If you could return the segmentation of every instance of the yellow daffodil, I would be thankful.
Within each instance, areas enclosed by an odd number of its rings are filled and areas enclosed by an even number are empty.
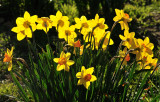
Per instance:
[[[54,15],[50,15],[50,19],[52,22],[52,26],[55,26],[58,31],[60,31],[63,27],[68,26],[69,26],[69,24],[68,17],[66,16],[62,16],[62,13],[59,11],[57,11],[56,16]]]
[[[153,67],[153,70],[157,65],[158,59],[156,58],[148,57],[147,61],[149,62],[146,62],[145,66],[146,64],[145,69],[149,69]]]
[[[129,30],[128,22],[132,21],[132,18],[129,18],[129,16],[126,12],[125,14],[123,10],[115,9],[116,15],[113,19],[115,22],[118,21],[119,21],[120,25],[121,25],[121,30],[126,29],[124,30]],[[120,21],[118,20],[122,20]]]
[[[94,67],[92,67],[87,69],[86,70],[84,66],[82,66],[81,71],[82,72],[78,72],[76,75],[77,78],[79,78],[77,85],[82,85],[83,84],[87,90],[90,85],[90,82],[92,82],[96,80],[97,80],[96,76],[92,75],[92,74],[94,71]]]
[[[58,36],[60,39],[64,38],[66,40],[64,41],[70,42],[67,40],[72,39],[73,39],[77,37],[77,34],[74,32],[75,28],[73,25],[69,27],[70,26],[67,26],[65,27],[59,31]]]
[[[150,55],[148,56],[153,56],[153,52],[152,51],[154,47],[153,43],[150,43],[149,39],[147,36],[144,40],[140,39],[138,39],[134,38],[132,42],[131,49],[137,49],[131,53],[136,54],[136,58],[137,60],[141,59],[142,54],[145,54],[146,56]]]
[[[57,71],[60,71],[64,69],[64,70],[69,72],[70,68],[70,66],[74,64],[74,61],[70,60],[69,61],[71,54],[70,52],[69,54],[69,52],[65,54],[63,51],[62,51],[60,55],[60,58],[56,58],[52,59],[54,60],[54,62],[58,63],[57,67]]]
[[[50,28],[52,28],[51,20],[47,17],[40,17],[42,18],[38,18],[37,21],[38,25],[37,23],[37,29],[41,29],[45,31],[46,35],[47,33],[48,32]]]
[[[91,22],[92,27],[95,27],[95,30],[103,30],[108,29],[108,25],[104,24],[105,20],[104,18],[99,18],[99,15],[97,13],[95,16],[95,19],[92,19]]]
[[[12,28],[12,31],[20,34],[17,36],[22,35],[22,36],[17,40],[21,40],[25,37],[23,35],[25,35],[30,38],[32,38],[32,32],[36,30],[36,24],[35,23],[37,19],[37,15],[31,16],[30,15],[27,11],[24,13],[24,18],[22,17],[18,17],[16,20],[17,27]],[[22,32],[21,34],[19,33]],[[17,28],[18,26],[18,30]]]
[[[154,47],[154,44],[152,43],[150,43],[150,41],[148,37],[147,36],[144,40],[144,42],[142,39],[138,39],[138,44],[139,42],[140,47],[144,53],[145,52],[148,53],[150,55],[154,54],[153,53],[152,51]]]
[[[9,62],[8,69],[8,71],[11,71],[12,67],[12,62],[13,54],[12,56],[13,52],[13,46],[10,51],[7,47],[7,51],[4,56],[5,56],[3,60],[3,62]]]
[[[128,54],[126,55],[126,54],[127,50],[127,47],[125,47],[122,52],[122,50],[119,51],[120,58],[120,62],[121,61],[124,59],[123,63],[121,64],[123,65],[127,65],[127,62],[130,61],[130,55]],[[125,57],[125,55],[127,56]],[[123,58],[126,57],[125,58],[125,59]]]
[[[129,50],[130,49],[133,39],[135,35],[135,32],[128,33],[130,32],[127,30],[124,31],[124,37],[123,35],[119,35],[120,39],[124,42],[123,43],[122,45],[126,46]]]
[[[38,25],[37,23],[37,29],[44,30],[47,35],[47,31],[48,32],[50,28],[52,28],[51,20],[47,17],[40,17],[42,18],[38,18],[37,21]]]
[[[158,59],[156,58],[152,58],[153,56],[152,55],[148,55],[144,53],[143,53],[141,57],[142,57],[140,61],[139,59],[140,68],[143,69],[141,68],[146,69],[151,69],[153,66],[153,70],[157,65]]]
[[[89,22],[85,16],[81,16],[81,18],[74,18],[76,23],[75,26],[75,28],[80,29],[80,32],[84,35],[88,34],[88,33],[90,30],[89,31],[90,27]]]

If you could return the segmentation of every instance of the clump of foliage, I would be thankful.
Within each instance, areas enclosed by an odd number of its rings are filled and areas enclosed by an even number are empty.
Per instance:
[[[14,101],[19,100],[17,99],[21,97],[20,96],[18,92],[18,88],[14,83],[6,82],[8,81],[3,81],[1,82],[0,83],[0,101],[3,101],[10,100]]]
[[[16,22],[17,26],[10,29],[17,34],[17,41],[25,41],[28,45],[29,64],[22,58],[17,58],[13,55],[14,51],[14,47],[6,50],[3,61],[8,63],[8,69],[14,81],[19,88],[21,97],[26,101],[30,101],[28,94],[32,97],[35,101],[131,101],[135,102],[140,101],[145,99],[144,91],[147,86],[150,79],[152,79],[155,72],[158,71],[159,63],[157,65],[158,59],[154,57],[153,48],[154,50],[154,44],[150,42],[149,36],[144,39],[136,38],[135,36],[135,32],[130,32],[128,23],[132,21],[132,19],[126,12],[125,14],[123,10],[115,9],[116,16],[113,19],[114,23],[110,31],[108,30],[108,26],[105,22],[105,18],[100,18],[98,14],[96,14],[94,19],[88,19],[84,16],[74,18],[75,24],[71,24],[67,16],[63,16],[61,12],[57,11],[56,15],[51,15],[48,17],[39,17],[36,15],[31,16],[27,11],[24,13],[24,17],[17,17]],[[124,34],[119,34],[119,38],[121,39],[121,42],[115,51],[114,56],[111,56],[109,50],[110,46],[115,44],[111,37],[114,29],[118,23],[119,23]],[[48,43],[45,48],[40,45],[36,43],[36,40],[34,34],[37,30],[41,30],[45,33]],[[50,41],[48,33],[53,27],[56,29],[58,38],[54,43]],[[22,68],[22,72],[18,72],[12,68],[14,61]],[[151,100],[159,100],[160,95],[158,95]],[[22,85],[19,81],[15,75],[23,81]],[[52,49],[50,45],[54,44],[56,48]],[[28,93],[23,88],[23,84],[25,88],[28,92]],[[30,41],[31,37],[34,40]],[[137,80],[137,75],[139,77]]]

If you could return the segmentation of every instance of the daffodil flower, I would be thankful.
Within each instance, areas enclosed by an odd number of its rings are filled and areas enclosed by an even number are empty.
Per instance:
[[[75,28],[79,29],[82,34],[85,35],[90,31],[90,26],[89,22],[85,16],[81,16],[81,18],[74,18],[76,23],[75,26]]]
[[[123,35],[119,35],[120,39],[123,41],[122,45],[126,46],[129,50],[130,48],[135,35],[135,32],[128,33],[130,32],[127,30],[124,31],[124,37]]]
[[[121,26],[121,30],[126,29],[124,30],[129,30],[128,22],[131,22],[132,21],[132,17],[131,19],[127,13],[123,13],[125,12],[123,10],[115,9],[116,15],[113,19],[115,22],[118,21],[119,21],[119,22]]]
[[[3,60],[3,62],[8,62],[9,63],[8,67],[8,71],[11,71],[12,67],[12,62],[13,54],[12,56],[13,52],[13,46],[10,51],[7,47],[7,51],[4,56],[5,56]]]
[[[148,37],[147,36],[144,40],[140,39],[136,39],[134,38],[133,42],[134,42],[131,47],[131,49],[138,49],[134,51],[131,53],[136,54],[136,58],[138,61],[141,57],[143,53],[144,54],[148,55],[153,56],[153,51],[152,51],[154,47],[154,44],[152,43],[150,43],[150,41]]]
[[[17,27],[13,27],[12,30],[12,31],[17,33],[18,35],[17,34],[17,38],[19,41],[22,40],[26,35],[28,38],[32,38],[32,32],[36,30],[36,24],[35,23],[37,19],[37,15],[31,16],[30,15],[27,11],[24,13],[24,18],[22,17],[18,17],[16,20]]]
[[[62,13],[59,11],[57,11],[56,16],[54,15],[50,15],[50,19],[52,22],[52,26],[55,26],[58,31],[60,31],[63,27],[68,26],[69,26],[69,24],[68,17],[66,16],[62,16]]]
[[[66,40],[64,41],[70,42],[67,40],[73,39],[77,37],[77,34],[74,32],[75,28],[73,24],[72,26],[68,27],[70,26],[65,27],[59,31],[58,36],[60,39],[64,38]]]
[[[103,30],[108,29],[108,25],[104,24],[105,20],[105,18],[99,18],[99,15],[97,13],[95,16],[95,19],[92,19],[91,22],[92,27],[95,27],[95,31],[96,29],[99,30]]]
[[[94,71],[94,67],[92,67],[87,69],[86,70],[84,66],[82,66],[81,71],[82,72],[78,72],[76,75],[77,78],[79,78],[77,85],[82,85],[83,84],[87,90],[90,85],[90,82],[92,82],[96,80],[97,80],[96,76],[92,75],[92,74]]]
[[[70,68],[70,66],[74,64],[74,61],[70,60],[69,61],[71,54],[70,52],[69,54],[69,52],[65,54],[63,51],[62,51],[60,55],[60,58],[56,58],[52,59],[54,60],[54,62],[58,63],[57,67],[57,71],[60,71],[64,69],[64,70],[69,72]]]
[[[47,17],[40,17],[42,18],[38,18],[37,21],[38,25],[37,23],[37,29],[44,30],[47,35],[47,31],[48,32],[50,28],[52,28],[51,20]]]

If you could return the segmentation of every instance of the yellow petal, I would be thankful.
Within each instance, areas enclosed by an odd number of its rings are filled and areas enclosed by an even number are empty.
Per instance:
[[[60,71],[64,69],[65,67],[65,65],[59,65],[58,63],[57,67],[57,71]]]
[[[115,9],[116,15],[120,17],[121,17],[121,11],[119,9]]]
[[[152,43],[150,43],[146,46],[150,49],[153,50],[154,46],[154,44]]]
[[[54,15],[50,15],[50,20],[54,21],[56,18],[56,16]]]
[[[26,30],[25,28],[25,34],[26,34],[28,38],[32,38],[32,33],[30,29],[31,28],[27,28]]]
[[[68,65],[65,65],[65,66],[64,70],[68,72],[69,72],[70,68]]]
[[[11,60],[8,67],[8,71],[11,71],[12,67],[12,62]]]
[[[147,36],[144,40],[144,43],[147,44],[149,43],[149,38]]]
[[[43,29],[42,24],[37,24],[37,29],[42,29],[42,27]]]
[[[85,16],[81,16],[80,20],[84,23],[85,21],[86,23],[87,19]]]
[[[126,39],[123,35],[119,35],[120,39],[122,40],[126,40]]]
[[[77,85],[81,85],[85,82],[84,81],[83,79],[79,79]]]
[[[81,71],[82,76],[83,78],[86,74],[86,70],[84,66],[82,66]]]
[[[62,57],[65,57],[65,53],[62,51],[60,55],[60,59]]]
[[[88,81],[82,84],[84,85],[87,90],[90,85],[90,81]]]
[[[67,52],[66,54],[66,58],[68,61],[71,55],[71,53]]]
[[[36,15],[32,16],[31,17],[31,22],[34,23],[37,21],[38,16]]]
[[[31,24],[32,31],[35,31],[37,28],[36,24]]]
[[[20,32],[19,31],[18,27],[14,27],[10,30],[16,33]]]
[[[91,76],[94,71],[94,67],[92,67],[87,69],[86,68],[86,73],[89,74],[91,74]]]
[[[67,61],[67,65],[71,66],[72,65],[76,62],[73,62],[75,61],[69,60]]]
[[[153,53],[151,49],[147,48],[146,47],[146,52],[150,55],[154,54]]]
[[[115,16],[113,19],[113,21],[117,21],[121,19],[119,16]]]
[[[20,17],[19,16],[16,20],[16,23],[18,26],[23,24],[24,20],[24,18]]]
[[[12,47],[10,52],[10,56],[12,56],[14,48],[15,47]]]
[[[124,22],[124,26],[125,30],[129,30],[129,27],[127,22]]]
[[[58,63],[59,59],[60,58],[54,58],[53,61],[57,63]]]
[[[59,20],[62,16],[62,13],[59,11],[57,11],[56,16]]]
[[[76,23],[80,23],[80,19],[76,17],[75,19],[74,17],[74,19]]]
[[[124,28],[124,23],[122,23],[124,22],[120,23],[121,27],[121,30],[125,29]]]
[[[30,18],[30,14],[26,11],[24,14],[24,18],[25,20],[29,20]]]
[[[104,18],[100,18],[99,20],[99,24],[100,23],[104,24],[105,20]]]
[[[68,17],[66,16],[62,16],[61,20],[62,19],[64,21],[68,21]]]
[[[17,36],[17,40],[20,41],[24,39],[26,35],[22,34],[23,33],[18,33]]]
[[[99,18],[99,15],[97,14],[96,13],[95,20],[96,21],[98,22]]]
[[[81,71],[81,72],[86,70],[84,66],[82,66]]]
[[[131,32],[130,35],[131,38],[134,38],[135,34],[135,32]]]
[[[112,39],[110,39],[109,45],[113,45],[114,43]]]
[[[82,78],[81,73],[82,72],[78,72],[76,75],[77,78]]]
[[[97,80],[96,76],[92,75],[91,78],[90,82],[94,82],[93,81]]]

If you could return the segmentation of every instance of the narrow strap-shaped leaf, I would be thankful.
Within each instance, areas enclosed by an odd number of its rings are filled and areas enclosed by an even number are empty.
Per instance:
[[[144,88],[143,88],[146,83],[148,77],[150,73],[150,71],[145,75],[144,79],[143,79],[139,89],[137,92],[137,93],[133,102],[137,102],[139,98],[142,93]]]
[[[22,87],[17,79],[14,75],[12,71],[10,71],[10,73],[14,81],[20,90],[21,92],[20,96],[21,95],[23,97],[26,102],[30,101],[29,100],[26,93]]]

